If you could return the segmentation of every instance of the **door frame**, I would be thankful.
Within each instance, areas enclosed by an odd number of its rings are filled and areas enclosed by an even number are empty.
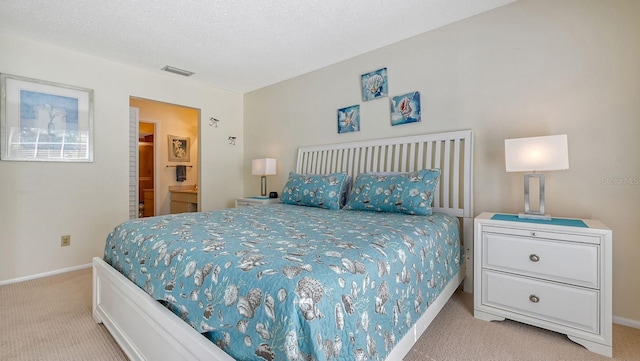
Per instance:
[[[139,192],[138,187],[139,179],[139,173],[138,169],[139,165],[138,143],[139,135],[139,108],[131,106],[129,106],[129,159],[128,163],[129,167],[129,219],[134,219],[138,218],[139,212]]]
[[[157,192],[155,191],[157,187],[157,182],[159,174],[158,169],[159,157],[158,153],[159,142],[158,138],[160,123],[158,120],[151,119],[145,118],[138,118],[138,133],[137,137],[139,140],[139,123],[152,123],[154,126],[153,137],[154,141],[153,150],[153,178],[154,200],[154,207],[153,214],[157,216]],[[137,153],[136,170],[138,172],[139,163],[139,152]],[[139,191],[139,174],[138,179],[136,186]],[[138,197],[139,200],[139,194]]]

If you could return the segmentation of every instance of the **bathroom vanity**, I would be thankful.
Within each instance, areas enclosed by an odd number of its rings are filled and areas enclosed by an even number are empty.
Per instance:
[[[198,192],[196,187],[192,186],[176,186],[174,187],[169,187],[170,195],[170,213],[172,214],[190,212],[196,212],[198,208]]]

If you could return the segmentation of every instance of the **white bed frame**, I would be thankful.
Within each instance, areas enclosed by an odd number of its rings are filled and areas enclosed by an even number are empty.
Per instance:
[[[460,131],[299,148],[296,170],[300,173],[315,173],[346,172],[354,177],[361,172],[402,172],[430,168],[440,168],[442,172],[434,203],[434,210],[460,217],[465,253],[465,259],[461,269],[409,332],[401,339],[386,360],[400,360],[406,355],[462,282],[466,291],[471,292],[473,271],[472,260],[473,253],[472,162],[473,137],[470,130]],[[103,323],[130,360],[202,360],[233,361],[231,357],[156,301],[99,257],[94,257],[93,262],[93,316],[96,322]]]

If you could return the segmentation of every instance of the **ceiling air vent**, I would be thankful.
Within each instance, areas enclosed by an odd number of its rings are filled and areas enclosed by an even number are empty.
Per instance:
[[[168,66],[164,66],[161,70],[163,70],[172,73],[184,76],[190,76],[196,73],[189,71],[177,68],[170,66],[166,65]]]

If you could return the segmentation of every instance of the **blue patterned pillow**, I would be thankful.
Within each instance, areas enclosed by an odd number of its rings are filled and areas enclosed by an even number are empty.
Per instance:
[[[333,173],[324,175],[312,174],[298,174],[290,171],[288,180],[283,189],[281,196],[281,203],[333,209],[340,209],[344,203],[344,198],[349,186],[349,178],[346,173]]]
[[[350,197],[345,209],[356,210],[403,213],[415,215],[430,215],[432,211],[432,204],[435,190],[437,186],[440,174],[440,169],[425,169],[414,172],[388,175],[372,174],[359,174],[351,190]]]

